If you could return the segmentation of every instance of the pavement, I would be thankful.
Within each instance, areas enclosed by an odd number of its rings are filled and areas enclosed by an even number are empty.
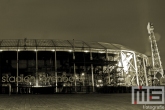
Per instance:
[[[82,94],[13,94],[9,96],[10,95],[4,94],[0,94],[0,110],[146,110],[144,109],[148,110],[150,109],[144,108],[144,105],[140,105],[136,104],[137,105],[131,104],[131,93],[122,93],[118,94],[114,93],[108,94],[100,94],[96,93],[84,94],[80,93]]]

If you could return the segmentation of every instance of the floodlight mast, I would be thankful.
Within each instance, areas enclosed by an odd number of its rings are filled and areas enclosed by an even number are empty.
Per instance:
[[[153,24],[149,22],[147,26],[148,33],[149,35],[149,39],[151,43],[151,47],[152,61],[152,71],[154,74],[154,79],[157,73],[160,73],[163,78],[164,76],[163,77],[164,73],[160,57],[157,45],[156,40],[154,33],[154,29]]]

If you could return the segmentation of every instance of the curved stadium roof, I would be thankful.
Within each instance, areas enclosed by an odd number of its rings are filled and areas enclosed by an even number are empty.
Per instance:
[[[32,50],[36,49],[39,50],[48,51],[56,48],[56,49],[60,51],[61,50],[66,50],[75,48],[75,50],[79,49],[80,50],[86,49],[99,50],[103,50],[107,49],[113,51],[118,51],[122,50],[135,51],[125,46],[118,44],[111,43],[97,42],[87,42],[75,40],[66,40],[48,39],[1,39],[0,42],[0,49],[6,51],[15,51],[16,49],[25,50]]]

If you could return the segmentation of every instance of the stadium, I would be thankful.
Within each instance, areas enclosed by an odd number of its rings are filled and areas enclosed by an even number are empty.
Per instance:
[[[126,47],[122,45],[118,44],[99,42],[91,42],[72,40],[66,40],[44,39],[28,39],[4,39],[0,40],[0,78],[1,76],[0,84],[5,86],[1,86],[1,93],[7,93],[7,91],[11,91],[11,93],[61,93],[98,92],[104,87],[114,88],[117,87],[145,86],[151,85],[151,80],[148,67],[150,64],[147,56],[143,54]],[[9,87],[4,85],[10,85],[10,89]],[[110,91],[107,88],[106,91]]]

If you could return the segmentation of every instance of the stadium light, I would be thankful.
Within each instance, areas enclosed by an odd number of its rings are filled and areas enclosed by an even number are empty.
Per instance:
[[[83,76],[86,74],[83,72],[80,74]]]
[[[105,51],[99,51],[99,53],[105,53]]]
[[[99,83],[103,82],[101,81],[103,80],[98,80]]]
[[[90,52],[88,50],[84,50],[85,53]]]
[[[128,56],[132,54],[130,53],[126,53]]]

